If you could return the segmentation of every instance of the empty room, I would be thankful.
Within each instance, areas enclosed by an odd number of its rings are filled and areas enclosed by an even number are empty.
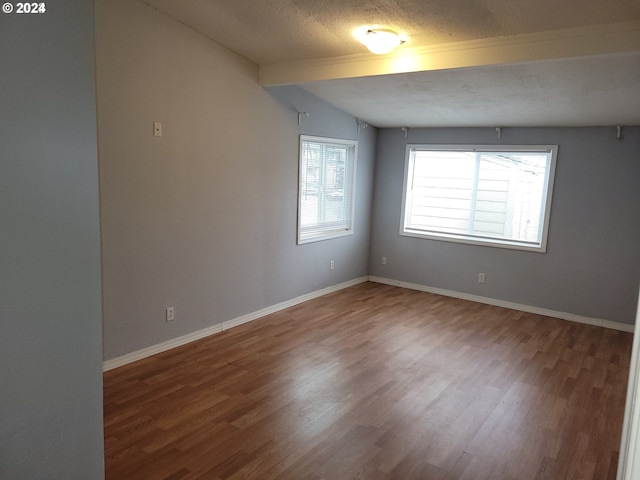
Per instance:
[[[622,0],[610,8],[595,0],[562,2],[402,0],[346,1],[270,0],[67,0],[24,12],[27,4],[5,3],[0,23],[2,78],[0,209],[3,218],[0,284],[2,387],[0,438],[0,479],[280,479],[284,480],[633,479],[640,475],[639,341],[634,342],[640,274],[640,3]]]

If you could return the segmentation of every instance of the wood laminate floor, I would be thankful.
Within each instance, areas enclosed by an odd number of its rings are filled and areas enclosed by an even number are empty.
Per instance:
[[[631,348],[632,334],[374,283],[365,283],[305,303],[233,329],[105,373],[104,385],[106,480],[165,479],[404,480],[505,479],[598,480],[615,479]]]

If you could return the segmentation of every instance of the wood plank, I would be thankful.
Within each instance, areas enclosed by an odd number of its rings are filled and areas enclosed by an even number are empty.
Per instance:
[[[106,479],[205,479],[344,479],[351,480],[553,479],[574,478],[599,480],[615,478],[631,349],[632,334],[379,284],[364,283],[296,306],[233,329],[104,373]]]

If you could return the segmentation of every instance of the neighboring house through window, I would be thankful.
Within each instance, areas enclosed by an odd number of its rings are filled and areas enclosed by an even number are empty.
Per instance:
[[[401,233],[405,235],[457,242],[545,252],[546,248],[557,145],[533,146],[501,146],[409,145],[407,149]]]
[[[355,173],[357,153],[357,141],[300,135],[298,222],[298,243],[300,244],[353,234],[353,227],[355,182]]]

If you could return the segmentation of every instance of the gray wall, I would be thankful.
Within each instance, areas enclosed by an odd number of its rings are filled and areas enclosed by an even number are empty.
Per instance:
[[[624,143],[617,142],[614,129],[504,129],[502,143],[558,143],[560,147],[547,255],[402,237],[398,236],[405,140],[400,129],[383,130],[376,147],[377,131],[370,127],[356,134],[356,120],[294,86],[264,90],[257,85],[258,67],[140,1],[98,0],[96,21],[99,148],[103,253],[104,359],[112,359],[341,282],[370,274],[598,318],[632,323],[638,284],[639,199],[638,186],[638,129],[626,129]],[[301,246],[295,244],[298,134],[359,139],[358,187],[355,235]],[[496,143],[494,129],[411,129],[410,142]],[[164,137],[152,137],[152,122],[163,122]],[[176,321],[164,322],[164,308],[176,307]],[[478,271],[487,273],[487,284],[479,285],[476,281]],[[298,127],[298,111],[310,112]],[[388,257],[388,266],[379,265],[382,254]],[[371,216],[375,168],[375,205]],[[609,236],[604,224],[618,233]],[[328,270],[333,258],[337,269]]]
[[[241,316],[315,290],[367,275],[376,129],[368,128],[356,134],[356,120],[297,88],[285,87],[266,91],[257,84],[258,67],[145,4],[136,1],[98,0],[96,21],[99,153],[103,252],[104,345],[106,360]],[[301,246],[296,246],[298,136],[302,133],[359,140],[355,235]],[[176,320],[168,323],[163,319],[166,306],[176,307]],[[152,122],[163,122],[163,137],[152,137]],[[299,128],[297,110],[311,113]],[[335,260],[335,270],[329,270],[330,259]]]
[[[502,140],[498,140],[495,129],[411,129],[407,139],[399,128],[379,130],[374,198],[370,273],[376,276],[586,316],[633,324],[640,276],[640,127],[624,128],[624,141],[616,141],[616,128],[576,128],[502,129]],[[406,143],[497,144],[558,144],[559,148],[549,232],[547,253],[543,254],[414,238],[399,235]],[[478,272],[486,272],[486,284],[477,283]],[[381,256],[387,256],[387,266],[381,264]]]
[[[0,478],[15,480],[59,479],[80,480],[103,478],[103,459],[99,224],[94,72],[93,1],[67,0],[47,3],[48,11],[43,15],[0,15],[0,366]]]

